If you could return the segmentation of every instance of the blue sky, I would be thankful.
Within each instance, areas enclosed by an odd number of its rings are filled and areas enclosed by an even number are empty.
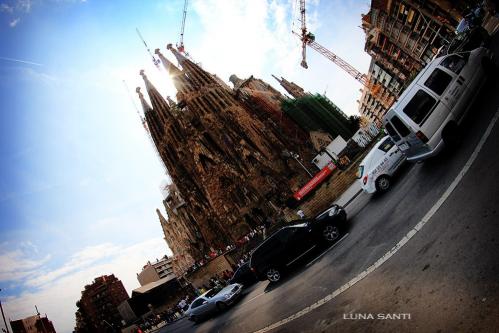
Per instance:
[[[97,275],[115,273],[129,291],[139,286],[134,274],[148,261],[168,252],[155,211],[161,204],[160,183],[166,176],[150,144],[123,84],[125,79],[136,102],[135,87],[143,85],[137,72],[143,68],[154,84],[165,94],[174,97],[175,93],[166,73],[155,68],[135,32],[137,26],[153,51],[157,46],[172,60],[164,45],[178,40],[183,1],[0,0],[0,139],[0,219],[0,296],[8,317],[13,319],[33,314],[35,304],[53,320],[58,332],[70,332],[74,326],[75,303],[82,288]],[[294,1],[262,0],[243,1],[223,0],[191,0],[189,6],[185,38],[186,50],[204,67],[226,81],[233,72],[242,78],[254,74],[275,86],[271,74],[287,77],[312,92],[324,92],[348,114],[356,113],[360,85],[314,51],[308,50],[309,70],[300,69],[299,41],[290,33]],[[361,14],[367,11],[367,1],[317,1],[309,1],[309,28],[315,32],[318,42],[332,49],[361,70],[368,70],[369,57],[363,52],[363,34],[359,27]]]

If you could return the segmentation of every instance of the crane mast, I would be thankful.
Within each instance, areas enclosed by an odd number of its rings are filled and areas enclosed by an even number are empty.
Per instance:
[[[156,66],[158,70],[160,69],[159,64],[160,64],[160,60],[155,57],[150,50],[147,44],[141,34],[138,28],[136,28],[136,31],[138,35],[145,47],[148,53],[151,57],[154,65]]]
[[[370,81],[366,74],[362,73],[343,59],[328,49],[316,42],[313,34],[307,31],[306,24],[306,17],[305,0],[300,0],[301,31],[301,34],[294,31],[292,32],[302,40],[302,57],[301,66],[308,69],[308,65],[306,59],[306,47],[307,45],[333,62],[369,90],[373,97],[382,103],[387,108],[393,104],[393,99],[382,98],[380,97],[384,92],[380,85]]]
[[[184,4],[182,21],[181,26],[180,35],[180,39],[178,45],[177,43],[177,48],[179,52],[184,53],[185,50],[183,41],[184,35],[185,24],[187,11],[188,4],[188,0],[185,0]]]

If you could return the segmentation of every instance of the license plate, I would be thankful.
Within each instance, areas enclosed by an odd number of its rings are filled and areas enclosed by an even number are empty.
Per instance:
[[[409,149],[409,147],[407,143],[401,143],[403,144],[399,145],[400,150],[404,151]]]

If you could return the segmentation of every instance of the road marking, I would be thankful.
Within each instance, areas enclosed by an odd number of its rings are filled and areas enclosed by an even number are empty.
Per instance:
[[[308,267],[321,258],[332,249],[338,245],[341,241],[349,235],[349,233],[346,233],[342,238],[337,241],[337,242],[327,249],[317,257],[307,264],[306,267]]]
[[[265,294],[265,292],[260,294],[259,294],[255,296],[247,301],[242,303],[241,305],[249,303],[255,299]]]
[[[380,258],[372,265],[345,284],[328,295],[307,307],[292,315],[254,332],[255,333],[264,333],[279,327],[307,314],[313,310],[325,304],[338,296],[373,272],[390,258],[404,246],[417,232],[421,230],[424,225],[428,223],[431,218],[439,209],[454,190],[468,171],[476,159],[492,130],[499,117],[499,108],[492,119],[484,134],[471,155],[459,173],[444,193],[417,224],[390,250]]]

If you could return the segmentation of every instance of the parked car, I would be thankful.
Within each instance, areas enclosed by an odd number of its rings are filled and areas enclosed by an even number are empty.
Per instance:
[[[258,280],[255,275],[251,270],[249,266],[249,262],[245,262],[235,271],[233,276],[232,277],[229,281],[230,284],[237,283],[241,284],[245,287],[247,287],[257,282]]]
[[[482,85],[484,84],[487,71],[492,71],[495,67],[491,50],[481,47],[469,52],[457,53],[437,58],[430,62],[418,75],[402,94],[397,102],[386,114],[383,121],[386,130],[395,143],[404,153],[409,161],[421,161],[437,154],[443,149],[444,145],[455,145],[460,139],[460,130],[459,126]]]
[[[362,188],[366,193],[385,192],[390,188],[393,176],[403,163],[406,158],[402,152],[394,143],[390,136],[386,136],[377,143],[374,146],[359,165],[357,177],[361,183]]]
[[[331,244],[339,240],[340,236],[346,229],[346,213],[344,209],[338,205],[335,205],[311,219],[304,219],[291,222],[291,225],[282,228],[271,235],[252,252],[249,265],[251,269],[259,280],[263,280],[267,279],[271,282],[275,282],[279,281],[284,273],[292,266],[318,246],[322,245]]]
[[[230,284],[223,288],[214,288],[209,290],[195,299],[189,306],[189,307],[185,314],[191,321],[198,322],[212,314],[224,310],[235,302],[240,297],[243,286],[240,284],[236,283],[234,284]]]

